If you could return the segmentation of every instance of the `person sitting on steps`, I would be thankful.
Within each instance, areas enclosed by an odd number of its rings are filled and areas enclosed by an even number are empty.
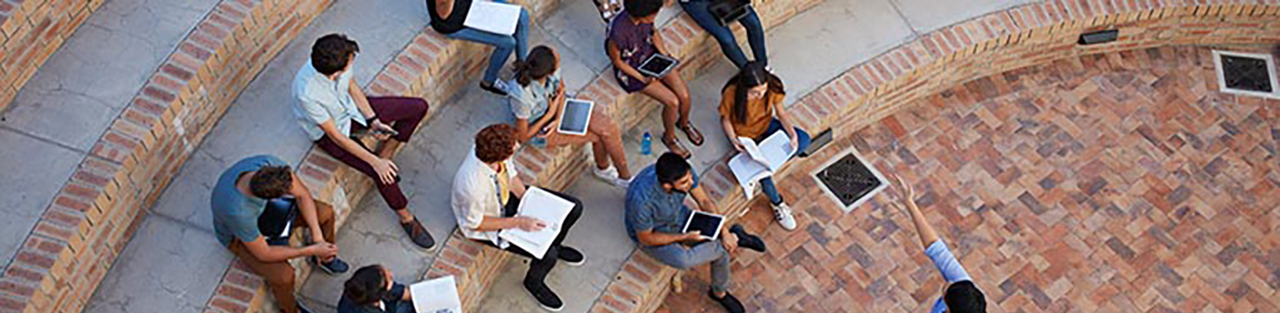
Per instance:
[[[691,156],[691,152],[682,146],[675,135],[675,129],[680,128],[694,145],[701,146],[705,139],[689,120],[691,105],[689,90],[678,69],[674,69],[661,77],[655,78],[644,75],[636,69],[653,54],[673,55],[666,48],[662,36],[655,29],[654,22],[663,4],[663,0],[626,0],[623,12],[613,19],[607,31],[606,50],[614,68],[616,78],[622,89],[628,93],[640,92],[658,101],[663,105],[662,116],[664,132],[660,138],[670,151],[687,158]]]
[[[473,0],[426,0],[430,21],[430,26],[437,32],[451,38],[479,43],[492,46],[495,50],[490,54],[488,66],[484,71],[480,85],[483,90],[500,95],[505,95],[505,87],[499,79],[499,72],[514,51],[517,61],[525,60],[528,52],[528,33],[530,20],[528,10],[521,7],[519,19],[514,33],[509,35],[493,33],[465,26],[465,22]],[[496,0],[493,2],[508,3],[508,0]]]
[[[745,67],[748,61],[733,32],[727,24],[723,24],[710,10],[713,4],[720,0],[679,0],[680,5],[693,21],[713,37],[718,43],[723,53],[736,67],[741,68]],[[746,30],[748,42],[756,62],[764,64],[767,69],[768,60],[764,30],[759,17],[752,6],[746,6],[747,14],[736,21]]]
[[[415,307],[412,302],[411,294],[406,286],[394,281],[391,270],[379,264],[374,264],[357,269],[353,274],[344,284],[344,289],[337,308],[337,313],[416,313]]]
[[[700,211],[715,212],[715,205],[699,183],[698,176],[684,158],[669,152],[660,156],[656,164],[640,171],[632,182],[625,196],[624,224],[631,239],[639,244],[643,252],[661,263],[679,269],[687,269],[704,264],[710,263],[712,280],[708,296],[722,305],[730,313],[740,313],[745,311],[739,300],[727,292],[730,281],[730,254],[740,247],[762,252],[766,250],[765,243],[759,238],[746,232],[740,224],[722,230],[717,240],[709,241],[697,231],[681,232],[693,211],[684,204],[686,196],[691,195]]]
[[[560,259],[572,266],[581,266],[585,261],[585,257],[579,250],[561,244],[584,210],[582,202],[576,198],[556,191],[546,191],[576,204],[559,227],[559,233],[541,259],[513,244],[498,237],[499,230],[519,228],[528,231],[535,231],[548,227],[547,223],[534,218],[516,215],[521,199],[525,194],[526,188],[511,160],[519,145],[514,127],[507,124],[494,124],[484,128],[475,136],[475,144],[467,154],[454,179],[451,197],[451,205],[460,230],[466,238],[530,258],[529,269],[522,284],[543,309],[558,313],[564,306],[562,300],[545,283],[546,277]]]
[[[301,180],[295,179],[287,163],[272,155],[257,155],[238,161],[220,175],[214,186],[211,198],[211,205],[215,235],[219,242],[236,256],[255,273],[263,277],[279,308],[285,313],[311,313],[294,297],[295,270],[288,260],[300,257],[309,257],[322,271],[331,275],[346,272],[350,267],[337,257],[338,247],[331,242],[335,240],[334,211],[327,205],[318,205],[313,199],[309,190]],[[296,227],[305,227],[310,230],[310,244],[302,248],[289,247],[287,243],[277,245],[268,243],[265,230],[260,228],[260,222],[271,200],[291,197],[296,208],[292,225]],[[268,221],[269,225],[287,225],[287,221]],[[278,235],[277,230],[271,230],[272,236]],[[288,214],[278,215],[287,218]]]
[[[586,135],[573,135],[561,133],[556,130],[564,109],[566,98],[564,84],[559,75],[560,57],[557,52],[546,46],[538,46],[533,49],[526,61],[516,61],[515,66],[515,78],[507,84],[510,106],[515,118],[514,124],[519,141],[526,142],[535,137],[545,138],[548,147],[591,143],[595,164],[594,173],[596,177],[616,186],[626,186],[632,177],[623,146],[620,131],[601,105],[592,110]]]
[[[329,34],[318,39],[313,46],[310,61],[303,65],[295,76],[292,89],[294,114],[299,124],[311,140],[326,153],[371,178],[388,206],[398,215],[401,228],[406,232],[413,243],[422,248],[430,250],[436,245],[434,239],[408,209],[408,201],[399,186],[398,168],[390,159],[401,144],[409,140],[427,113],[428,105],[422,98],[402,97],[367,97],[357,85],[352,73],[354,59],[359,50],[357,43],[340,34]],[[375,138],[385,142],[376,153],[368,149],[355,137],[363,133],[372,133]]]
[[[793,123],[783,103],[785,98],[784,86],[778,77],[766,71],[762,63],[750,62],[736,75],[728,81],[722,90],[722,99],[719,109],[722,125],[729,141],[738,152],[746,152],[745,148],[737,138],[744,137],[760,142],[779,131],[785,132],[795,152],[794,156],[803,156],[803,152],[810,144],[810,135]],[[785,230],[794,230],[797,225],[790,208],[783,200],[771,176],[760,180],[760,185],[773,207],[776,219]]]

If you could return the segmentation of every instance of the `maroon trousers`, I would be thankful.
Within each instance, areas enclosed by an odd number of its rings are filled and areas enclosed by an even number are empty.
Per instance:
[[[428,103],[421,98],[405,97],[369,97],[369,102],[378,119],[391,126],[399,133],[391,139],[403,142],[408,141],[428,111]],[[315,142],[319,147],[330,155],[373,179],[381,196],[392,210],[399,210],[407,207],[408,202],[400,188],[397,181],[390,184],[383,184],[377,173],[371,165],[346,150],[326,135]],[[352,123],[352,134],[363,127],[356,123]]]

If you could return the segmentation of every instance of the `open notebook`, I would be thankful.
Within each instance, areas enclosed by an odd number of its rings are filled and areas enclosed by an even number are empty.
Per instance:
[[[544,222],[548,225],[539,231],[529,232],[516,228],[506,229],[499,232],[499,238],[506,240],[532,254],[537,258],[542,259],[553,242],[558,235],[562,224],[575,205],[574,203],[537,187],[530,187],[520,201],[516,216],[523,216],[532,217]]]
[[[773,172],[781,168],[784,163],[792,157],[796,152],[790,145],[790,138],[782,131],[778,131],[759,143],[749,138],[743,137],[737,137],[747,151],[734,156],[729,162],[729,167],[737,179],[747,198],[751,197],[758,186],[759,180],[773,175]]]
[[[419,313],[463,313],[460,299],[455,280],[453,276],[442,277],[417,283],[410,285],[409,290],[412,296],[415,311]]]

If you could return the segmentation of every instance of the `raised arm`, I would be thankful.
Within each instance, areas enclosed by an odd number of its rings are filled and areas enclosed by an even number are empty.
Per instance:
[[[897,182],[904,195],[903,201],[917,230],[922,246],[926,248],[933,243],[940,240],[940,238],[934,229],[928,223],[926,219],[914,201],[915,197],[914,191],[912,187],[904,182],[898,176]]]

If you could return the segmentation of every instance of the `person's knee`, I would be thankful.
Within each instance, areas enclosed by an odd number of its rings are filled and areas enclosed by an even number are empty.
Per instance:
[[[275,273],[269,273],[268,275],[264,275],[264,279],[267,283],[267,284],[273,288],[281,288],[291,290],[295,285],[296,279],[294,275],[294,272],[290,266],[289,271],[282,270]]]
[[[678,257],[666,261],[666,265],[670,266],[677,269],[684,270],[690,269],[698,265],[701,265],[686,257]]]
[[[425,99],[421,98],[413,98],[413,101],[409,102],[411,103],[412,111],[416,116],[420,117],[424,116],[427,112],[429,108],[429,103]]]

